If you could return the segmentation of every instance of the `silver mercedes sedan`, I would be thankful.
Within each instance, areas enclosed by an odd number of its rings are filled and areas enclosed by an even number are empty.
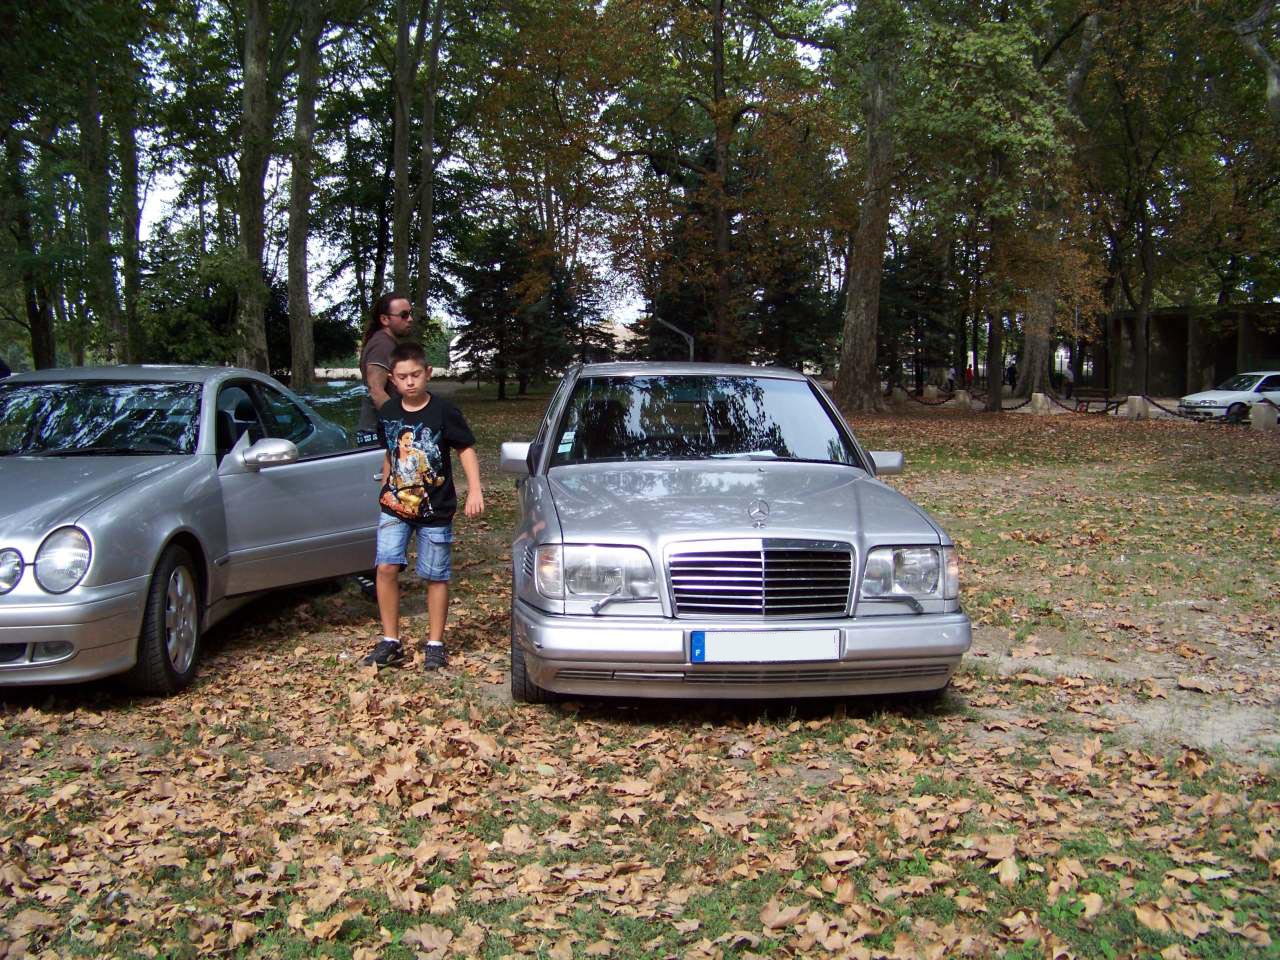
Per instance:
[[[245,601],[269,589],[339,576],[370,568],[377,520],[375,477],[383,457],[377,448],[357,449],[344,432],[271,378],[244,369],[135,366],[36,371],[0,381],[0,686],[82,681],[120,673],[145,693],[171,694],[185,687],[196,674],[204,631]]]
[[[708,698],[771,698],[942,691],[971,642],[970,622],[959,606],[958,559],[950,538],[926,512],[876,477],[902,470],[902,454],[864,451],[818,384],[800,373],[782,369],[708,364],[613,363],[574,367],[559,384],[533,442],[504,443],[501,468],[518,475],[519,509],[512,553],[511,685],[515,700],[540,703],[563,695]]]

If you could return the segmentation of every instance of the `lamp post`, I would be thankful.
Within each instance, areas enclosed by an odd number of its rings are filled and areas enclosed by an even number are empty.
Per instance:
[[[689,334],[672,324],[655,315],[651,315],[651,320],[658,323],[674,332],[684,339],[688,346],[689,356],[689,362],[694,362],[694,338]]]

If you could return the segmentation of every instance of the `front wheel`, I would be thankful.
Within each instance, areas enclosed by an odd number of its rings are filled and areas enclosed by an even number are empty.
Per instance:
[[[528,676],[523,648],[515,641],[514,632],[511,638],[511,690],[513,702],[521,703],[542,704],[555,702],[560,698],[552,691],[548,691],[532,682]]]
[[[131,685],[140,692],[156,695],[173,695],[189,685],[196,673],[200,651],[201,606],[194,563],[186,549],[172,544],[162,554],[152,576],[141,632],[138,641],[137,660],[128,677]]]
[[[1246,405],[1242,403],[1231,404],[1225,416],[1226,421],[1230,423],[1241,424],[1248,418],[1248,409]]]

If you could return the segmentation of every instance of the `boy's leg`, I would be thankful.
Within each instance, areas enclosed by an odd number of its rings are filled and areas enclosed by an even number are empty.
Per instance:
[[[400,591],[398,577],[400,566],[396,564],[379,564],[376,569],[377,600],[384,637],[399,639],[399,613]]]
[[[406,562],[406,551],[411,530],[409,525],[395,518],[382,514],[379,519],[375,562],[378,604],[383,635],[372,652],[363,659],[363,665],[382,667],[403,663],[406,657],[399,636],[399,594],[398,573]]]
[[[449,598],[449,586],[448,581],[427,581],[427,602],[429,631],[428,640],[432,642],[443,642],[447,618]]]
[[[449,585],[451,574],[451,549],[453,537],[451,526],[423,528],[419,531],[417,573],[426,583],[428,618],[428,636],[424,649],[424,667],[428,670],[438,669],[447,665],[447,657],[443,643],[448,611]]]

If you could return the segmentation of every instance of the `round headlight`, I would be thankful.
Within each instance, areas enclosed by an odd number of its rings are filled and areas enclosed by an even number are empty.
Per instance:
[[[83,577],[88,569],[91,553],[89,539],[83,531],[74,527],[65,527],[55,531],[47,537],[37,552],[35,563],[35,577],[41,587],[51,593],[63,593],[73,588]]]
[[[0,595],[7,593],[15,587],[21,575],[23,567],[21,554],[15,549],[9,548],[0,551]]]

